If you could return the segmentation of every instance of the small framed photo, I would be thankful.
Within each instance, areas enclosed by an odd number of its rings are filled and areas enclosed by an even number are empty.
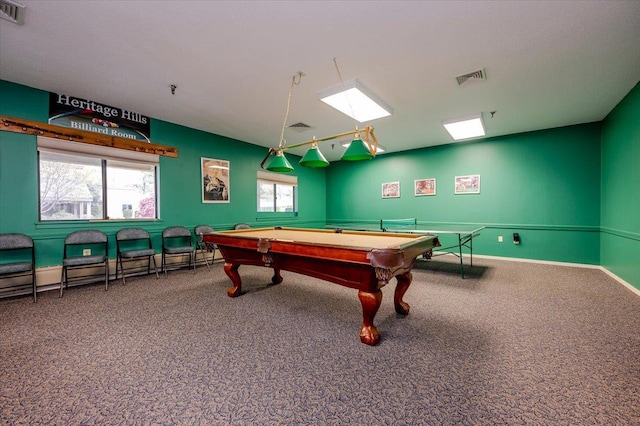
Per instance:
[[[428,178],[426,179],[418,179],[414,181],[414,196],[436,195],[436,178]]]
[[[464,176],[455,176],[455,194],[480,194],[480,175],[466,175]]]
[[[201,158],[201,183],[202,203],[229,203],[230,196],[229,179],[229,161],[206,158]]]
[[[390,182],[386,183],[382,183],[382,198],[399,198],[400,196],[400,182]]]

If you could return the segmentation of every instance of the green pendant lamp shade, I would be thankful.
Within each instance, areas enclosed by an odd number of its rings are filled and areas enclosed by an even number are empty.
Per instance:
[[[349,161],[353,161],[368,160],[373,158],[373,156],[366,145],[360,138],[358,135],[351,143],[341,158],[341,160]]]
[[[317,144],[312,144],[311,148],[307,151],[303,158],[299,162],[299,164],[305,167],[315,168],[319,168],[328,167],[329,163],[324,156],[320,151],[317,146]]]
[[[283,151],[279,149],[273,159],[266,168],[266,170],[274,172],[280,172],[287,173],[293,171],[294,169],[285,156]]]

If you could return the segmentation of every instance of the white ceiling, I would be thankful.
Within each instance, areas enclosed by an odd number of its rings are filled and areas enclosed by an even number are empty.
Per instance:
[[[344,81],[357,78],[394,108],[394,115],[367,123],[375,126],[375,134],[388,153],[453,142],[440,123],[443,119],[482,111],[489,137],[602,120],[640,79],[640,1],[172,1],[50,1],[19,0],[26,8],[23,26],[0,20],[0,78],[40,89],[88,99],[182,125],[267,147],[278,146],[292,78],[299,70],[305,73],[300,85],[294,86],[288,124],[303,122],[314,128],[303,133],[287,130],[284,137],[289,145],[353,130],[355,122],[318,100],[317,93],[340,84],[334,63],[335,57]],[[488,80],[459,86],[454,77],[485,67]],[[338,159],[344,149],[337,143],[323,142],[320,147],[330,161]],[[173,96],[170,84],[178,86]]]

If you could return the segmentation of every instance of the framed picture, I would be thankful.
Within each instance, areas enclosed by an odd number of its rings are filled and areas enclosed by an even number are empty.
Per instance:
[[[400,182],[390,182],[388,183],[383,183],[382,186],[382,198],[396,198],[400,197]]]
[[[228,203],[230,198],[229,177],[229,161],[205,158],[201,158],[201,183],[202,203]]]
[[[455,176],[455,194],[480,194],[480,175],[467,175],[465,176]]]
[[[418,179],[414,181],[414,195],[417,196],[432,195],[436,195],[436,178],[428,178],[426,179]]]

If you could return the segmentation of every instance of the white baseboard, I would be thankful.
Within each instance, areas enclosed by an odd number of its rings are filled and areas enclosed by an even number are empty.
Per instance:
[[[62,265],[38,268],[37,267],[36,272],[37,292],[59,289],[62,270]],[[140,260],[135,262],[131,261],[125,264],[125,269],[130,268],[138,267],[142,269],[147,265],[147,260]],[[109,262],[110,281],[116,279],[116,259],[110,259]],[[162,273],[161,266],[162,259],[161,254],[156,254],[155,259],[158,271],[158,273]],[[105,272],[102,267],[96,267],[94,271],[88,268],[86,270],[87,274],[95,273],[97,275]],[[167,263],[170,267],[174,264],[180,263],[177,257],[167,257]],[[202,259],[200,256],[197,260],[202,263]],[[201,264],[196,262],[196,266]]]
[[[474,258],[482,258],[499,260],[508,261],[528,263],[544,264],[553,265],[563,266],[578,267],[590,269],[598,269],[601,267],[599,265],[585,264],[565,262],[528,259],[493,256],[483,255],[474,255]],[[463,257],[468,257],[468,255],[464,253]]]
[[[608,275],[614,279],[634,293],[638,296],[640,296],[640,290],[636,288],[629,283],[622,279],[605,268],[601,266],[599,268]]]

